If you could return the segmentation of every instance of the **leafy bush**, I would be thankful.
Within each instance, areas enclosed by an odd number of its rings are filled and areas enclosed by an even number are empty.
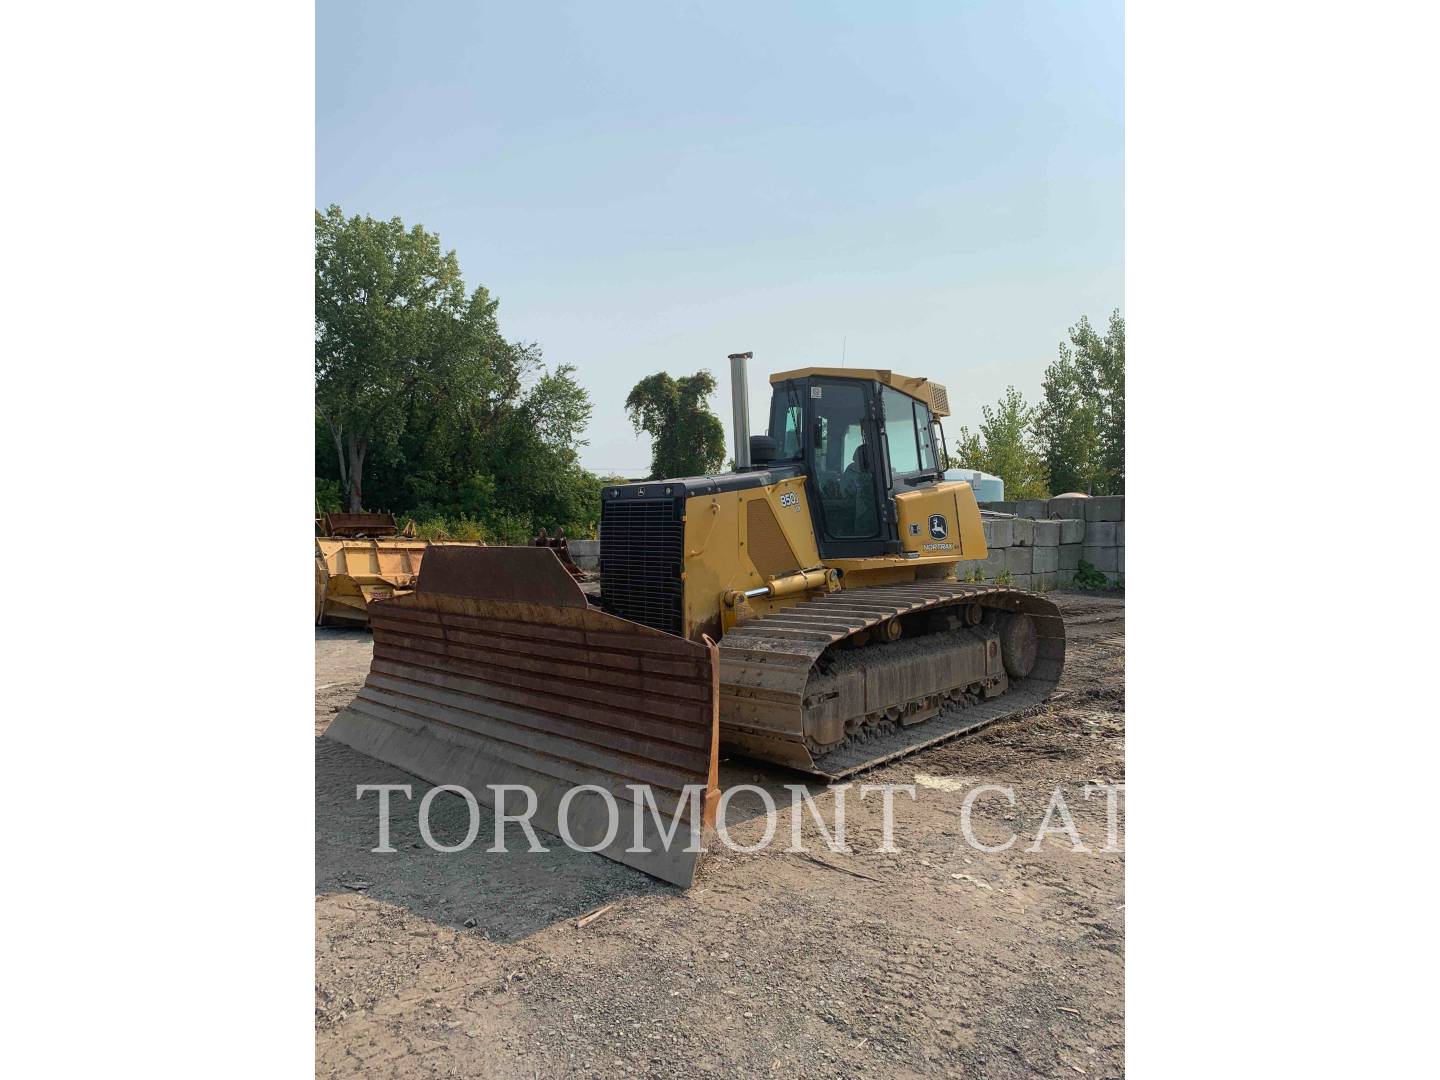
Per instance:
[[[1109,587],[1109,582],[1106,575],[1087,561],[1082,559],[1079,563],[1074,576],[1074,585],[1081,589],[1103,589]]]
[[[315,483],[315,497],[317,514],[336,513],[340,511],[341,507],[340,490],[338,481],[332,479],[316,478]]]
[[[538,529],[529,518],[498,510],[487,517],[487,530],[491,543],[511,545],[528,545],[538,533]]]

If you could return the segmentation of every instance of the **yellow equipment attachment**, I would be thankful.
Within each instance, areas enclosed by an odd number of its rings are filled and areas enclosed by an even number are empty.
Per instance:
[[[393,515],[387,512],[329,513],[318,516],[315,561],[316,586],[315,605],[317,624],[334,623],[363,626],[368,624],[368,607],[372,602],[406,594],[414,590],[426,550],[439,544],[463,546],[484,546],[469,542],[431,541],[416,539],[413,520],[400,529]]]
[[[372,539],[350,539],[320,537],[315,540],[316,606],[316,623],[338,623],[363,626],[368,622],[368,607],[372,602],[413,591],[429,542],[424,540]]]

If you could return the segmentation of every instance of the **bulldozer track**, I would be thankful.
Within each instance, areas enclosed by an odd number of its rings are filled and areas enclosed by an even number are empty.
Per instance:
[[[744,752],[755,753],[828,779],[838,779],[1036,706],[1056,687],[1063,667],[1065,648],[1064,624],[1057,607],[1040,596],[1001,585],[966,584],[952,581],[922,581],[899,585],[831,593],[735,626],[718,644],[722,740]],[[823,654],[832,646],[906,615],[977,603],[985,610],[1027,613],[1035,622],[1039,638],[1037,662],[1026,678],[1010,680],[1008,689],[997,698],[979,699],[962,693],[946,694],[937,717],[889,732],[883,725],[822,754],[805,744],[806,688]]]

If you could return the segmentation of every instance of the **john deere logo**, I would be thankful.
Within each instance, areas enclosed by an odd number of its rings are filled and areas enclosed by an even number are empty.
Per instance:
[[[942,515],[938,514],[934,514],[929,517],[929,533],[932,539],[938,540],[942,540],[947,537],[948,533],[946,518]]]

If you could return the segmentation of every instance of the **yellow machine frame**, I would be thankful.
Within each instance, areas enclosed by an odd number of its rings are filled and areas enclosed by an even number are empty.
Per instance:
[[[335,719],[326,736],[437,785],[492,793],[499,784],[527,783],[537,826],[683,887],[706,844],[649,842],[666,818],[683,835],[686,816],[696,838],[716,822],[722,748],[834,782],[1042,702],[1060,680],[1065,630],[1056,604],[1009,587],[954,580],[960,562],[988,557],[976,498],[966,482],[945,482],[927,454],[890,479],[890,441],[882,441],[863,481],[853,471],[839,485],[834,519],[816,520],[807,493],[821,490],[802,462],[828,462],[850,449],[850,463],[867,472],[867,462],[849,446],[858,427],[867,446],[887,414],[887,402],[865,393],[864,411],[848,411],[840,442],[824,439],[779,459],[772,439],[750,442],[744,354],[732,354],[737,464],[735,473],[608,485],[602,492],[602,589],[597,604],[560,560],[541,546],[428,551],[416,590],[370,606],[377,650],[369,677],[354,702]],[[929,406],[933,415],[949,415],[943,386],[882,370],[817,368],[775,375],[877,382]],[[829,527],[841,523],[850,499],[873,498],[883,513],[884,529]],[[358,568],[374,588],[394,587],[396,567],[341,552],[352,576]],[[654,827],[633,841],[615,835],[612,814],[618,798]],[[612,794],[610,810],[568,796],[585,787]],[[823,409],[807,403],[823,394],[809,393],[800,408],[808,424]],[[792,387],[781,387],[788,421]]]
[[[685,511],[685,635],[695,641],[703,634],[715,636],[743,621],[794,605],[822,592],[954,577],[957,561],[985,559],[988,555],[978,506],[970,483],[949,480],[894,496],[903,553],[859,558],[821,559],[803,475],[754,489],[688,498]],[[926,404],[936,416],[950,415],[945,388],[927,379],[903,376],[884,369],[802,368],[771,375],[771,384],[812,375],[878,381]],[[943,517],[948,525],[944,539],[931,538],[928,524],[933,515]],[[745,595],[767,587],[766,595]]]

